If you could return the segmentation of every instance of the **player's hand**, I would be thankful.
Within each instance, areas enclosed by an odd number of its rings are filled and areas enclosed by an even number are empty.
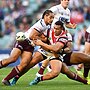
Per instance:
[[[42,45],[43,43],[41,40],[37,39],[38,40],[33,40],[33,43],[38,46]]]
[[[72,25],[72,29],[75,29],[77,26],[77,24],[73,23]]]

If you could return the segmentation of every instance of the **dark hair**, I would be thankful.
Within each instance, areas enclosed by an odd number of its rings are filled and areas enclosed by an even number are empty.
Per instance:
[[[61,25],[59,26],[63,27],[63,23],[60,21],[55,22],[56,25]]]
[[[61,21],[57,21],[56,23],[55,21],[55,25],[60,25],[63,29],[64,31],[65,29],[63,23]]]
[[[51,10],[47,10],[43,13],[42,18],[43,19],[46,14],[50,15],[48,14],[53,13]]]

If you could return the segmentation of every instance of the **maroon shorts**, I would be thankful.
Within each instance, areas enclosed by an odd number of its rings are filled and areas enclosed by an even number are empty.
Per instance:
[[[34,51],[34,47],[31,45],[30,45],[28,41],[25,40],[20,42],[16,41],[16,42],[14,46],[14,47],[19,49],[23,52],[24,51],[33,52]]]
[[[89,34],[86,30],[85,35],[85,42],[89,42],[90,44],[90,32]]]

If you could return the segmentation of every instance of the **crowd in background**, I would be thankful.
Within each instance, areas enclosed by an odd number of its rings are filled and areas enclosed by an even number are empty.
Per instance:
[[[52,6],[60,3],[60,0],[0,0],[0,49],[8,49],[12,48],[13,44],[15,41],[15,34],[20,31],[24,32],[28,30],[32,25],[34,23],[39,19],[40,19],[42,14],[44,11],[44,10],[48,9]],[[72,30],[68,29],[71,34],[72,34],[74,45],[74,50],[83,50],[84,46],[83,47],[84,43],[84,37],[85,31],[90,24],[90,0],[70,0],[69,9],[70,7],[71,15],[71,23],[76,23],[78,24],[76,30]]]

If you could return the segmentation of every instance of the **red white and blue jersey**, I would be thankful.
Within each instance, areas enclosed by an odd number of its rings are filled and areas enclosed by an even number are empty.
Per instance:
[[[55,36],[54,30],[50,30],[49,33],[49,41],[51,45],[55,44],[55,43],[59,42],[64,44],[64,46],[67,44],[68,40],[68,38],[65,31],[62,30],[61,34],[59,36]]]

